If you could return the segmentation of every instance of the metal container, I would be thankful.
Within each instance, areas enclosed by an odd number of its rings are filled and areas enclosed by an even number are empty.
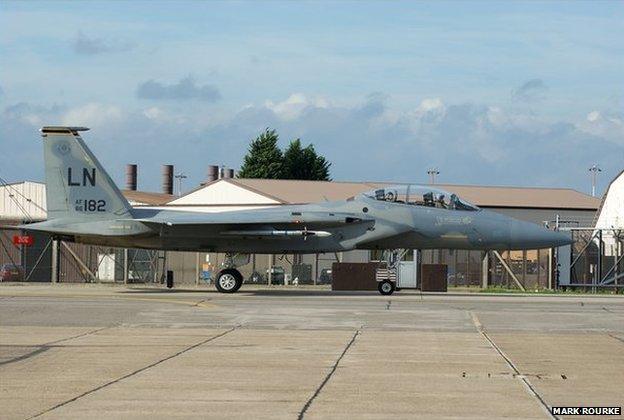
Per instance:
[[[217,180],[219,177],[219,167],[216,165],[209,165],[208,168],[207,178],[207,182],[211,182]]]
[[[138,168],[137,164],[127,164],[126,167],[126,189],[129,190],[136,191],[137,189],[137,174]]]
[[[162,192],[166,194],[172,195],[173,193],[174,165],[162,165]]]

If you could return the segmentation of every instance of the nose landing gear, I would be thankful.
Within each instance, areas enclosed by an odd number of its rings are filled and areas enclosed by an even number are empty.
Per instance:
[[[378,291],[383,295],[390,295],[394,292],[396,288],[395,286],[395,282],[387,280],[383,280],[383,281],[378,282]]]
[[[383,261],[377,269],[376,272],[376,279],[378,283],[378,290],[381,295],[389,295],[393,294],[395,290],[401,290],[396,286],[400,276],[399,270],[399,266],[408,252],[406,249],[396,249],[392,250],[383,250]]]

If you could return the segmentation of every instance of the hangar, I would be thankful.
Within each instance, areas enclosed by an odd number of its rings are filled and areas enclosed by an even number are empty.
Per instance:
[[[201,212],[217,212],[222,210],[244,209],[345,199],[378,187],[397,183],[385,182],[339,182],[249,179],[231,178],[231,171],[219,171],[212,166],[206,183],[180,197],[172,196],[172,179],[164,179],[162,194],[136,191],[136,166],[129,164],[124,195],[133,205],[172,208]],[[107,249],[91,246],[64,243],[59,246],[59,282],[100,281],[139,282],[161,282],[167,269],[174,271],[176,283],[197,284],[207,281],[212,271],[218,269],[224,258],[224,254],[215,254]],[[538,250],[495,252],[435,250],[407,254],[405,260],[420,264],[442,264],[448,267],[448,286],[468,286],[485,287],[495,285],[524,288],[551,288],[556,286],[552,250]],[[477,186],[435,184],[440,188],[453,192],[482,207],[530,222],[592,228],[600,200],[571,189]],[[359,250],[335,254],[301,255],[251,255],[250,263],[240,268],[248,283],[330,283],[333,263],[363,263],[381,260],[378,252]],[[32,182],[1,185],[0,215],[4,224],[45,219],[45,185]],[[44,250],[45,238],[35,241],[38,250],[13,245],[9,233],[3,231],[0,263],[13,262],[33,264],[32,259],[17,257],[22,254],[45,254],[38,263],[43,265],[52,259],[53,243]],[[171,178],[174,170],[166,164],[163,174]],[[48,281],[49,277],[43,269],[40,281]]]

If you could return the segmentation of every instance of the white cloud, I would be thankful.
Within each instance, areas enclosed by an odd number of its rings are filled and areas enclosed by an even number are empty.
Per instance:
[[[7,119],[21,122],[34,127],[39,128],[44,125],[52,125],[58,122],[60,114],[63,110],[63,107],[55,105],[49,107],[38,105],[33,105],[25,102],[21,102],[4,108],[3,117]]]
[[[577,124],[578,129],[593,135],[598,136],[620,145],[624,146],[624,116],[613,112],[602,112],[595,110],[588,113],[585,121],[582,121]]]
[[[40,154],[36,129],[45,124],[83,125],[93,128],[88,137],[108,140],[92,142],[99,156],[112,167],[112,172],[122,174],[127,159],[158,172],[154,162],[172,161],[187,173],[195,184],[204,179],[206,164],[220,164],[235,167],[239,165],[251,139],[267,127],[278,129],[282,145],[297,137],[311,144],[332,162],[332,177],[338,180],[377,180],[426,182],[426,167],[436,166],[441,170],[440,182],[456,183],[567,186],[583,189],[587,183],[585,166],[598,162],[603,169],[605,180],[622,169],[623,119],[615,113],[592,111],[579,122],[553,121],[514,109],[466,103],[449,104],[436,97],[423,99],[408,112],[393,108],[384,95],[371,95],[356,105],[338,105],[331,101],[311,98],[301,94],[293,94],[280,101],[251,105],[223,118],[211,118],[204,112],[176,112],[176,108],[150,107],[128,112],[114,105],[90,103],[67,110],[61,107],[40,107],[22,103],[5,108],[0,115],[0,140],[25,139],[22,148],[7,147],[8,162],[20,162],[17,150],[27,155]],[[144,189],[158,190],[158,173],[151,177],[146,175]],[[12,169],[20,177],[42,178],[16,167]],[[146,142],[155,146],[145,149]]]
[[[161,120],[164,115],[164,111],[157,107],[151,107],[144,110],[143,111],[143,115],[144,115],[151,120]]]
[[[431,112],[439,112],[444,110],[445,108],[444,104],[440,98],[429,98],[422,100],[417,110],[422,113]]]
[[[278,116],[286,120],[291,120],[300,116],[307,108],[328,108],[330,105],[328,101],[321,97],[311,99],[300,93],[293,93],[288,98],[283,101],[275,103],[269,100],[265,101],[264,106],[274,112]]]
[[[598,111],[591,111],[587,116],[587,121],[591,122],[595,122],[599,119],[601,118],[600,112]]]
[[[118,122],[123,119],[123,113],[121,109],[115,106],[96,103],[90,103],[68,110],[62,117],[62,125],[96,127]]]

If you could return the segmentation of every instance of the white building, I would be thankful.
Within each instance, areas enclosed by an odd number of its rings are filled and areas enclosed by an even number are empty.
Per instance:
[[[624,169],[620,174],[613,179],[606,191],[601,202],[597,215],[595,229],[604,229],[602,236],[605,249],[605,255],[610,256],[618,255],[618,251],[621,246],[621,242],[624,237]]]
[[[24,182],[6,184],[0,185],[0,220],[6,223],[20,223],[24,221],[41,221],[46,219],[46,205],[45,184],[37,182],[23,181]]]

